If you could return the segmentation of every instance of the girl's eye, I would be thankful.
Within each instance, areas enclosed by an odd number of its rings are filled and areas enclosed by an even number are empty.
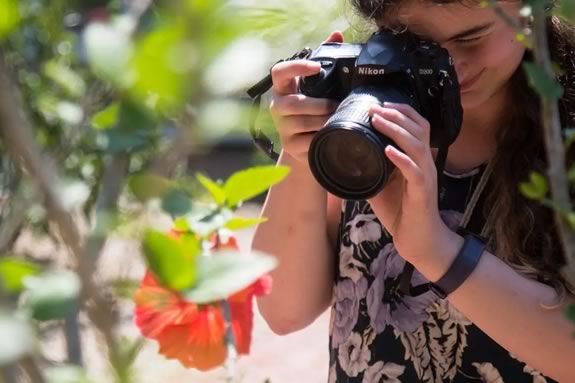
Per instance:
[[[466,44],[467,44],[478,41],[481,37],[475,37],[471,38],[461,39],[456,40],[457,43]]]

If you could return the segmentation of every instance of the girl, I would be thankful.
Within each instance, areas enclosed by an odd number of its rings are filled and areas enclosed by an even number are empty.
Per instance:
[[[481,7],[479,3],[444,0],[353,0],[353,6],[383,29],[406,30],[441,44],[452,56],[460,85],[464,115],[461,133],[450,147],[439,192],[433,152],[429,147],[430,123],[410,106],[386,103],[371,107],[372,127],[392,139],[403,151],[388,146],[384,153],[396,167],[390,181],[380,193],[368,201],[340,201],[317,185],[307,164],[307,152],[311,139],[338,105],[329,100],[309,98],[297,93],[297,78],[318,73],[319,64],[304,60],[280,63],[272,69],[274,95],[271,108],[283,148],[278,162],[293,168],[287,180],[271,189],[261,214],[270,220],[257,227],[252,247],[276,255],[281,263],[275,274],[272,294],[258,299],[260,311],[272,329],[282,335],[305,327],[331,305],[329,382],[457,382],[478,381],[501,382],[575,382],[575,348],[574,325],[563,316],[565,305],[573,302],[573,289],[559,271],[564,262],[551,211],[523,197],[516,186],[534,170],[545,172],[546,162],[537,96],[529,87],[520,64],[531,55],[515,37],[517,32],[490,8]],[[573,28],[553,16],[547,20],[552,58],[564,70],[560,80],[565,89],[560,105],[563,126],[573,126],[575,119],[575,34]],[[462,225],[487,238],[487,248],[470,250],[468,239],[455,230]],[[416,269],[410,280],[410,290],[419,294],[404,293],[399,287],[405,263],[410,262]],[[520,2],[503,1],[498,6],[519,23]],[[443,284],[444,278],[459,280],[447,296],[437,294],[431,283]],[[466,274],[455,266],[455,259],[471,261]],[[327,41],[342,42],[342,34],[333,32]]]

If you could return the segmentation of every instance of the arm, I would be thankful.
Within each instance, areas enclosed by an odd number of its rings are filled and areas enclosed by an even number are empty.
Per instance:
[[[522,276],[494,255],[485,251],[476,268],[467,280],[448,297],[449,301],[469,319],[499,344],[521,360],[545,374],[561,382],[573,382],[575,377],[575,336],[575,325],[569,322],[563,315],[564,306],[552,310],[542,307],[553,305],[556,298],[552,288]],[[437,205],[437,176],[432,154],[429,146],[430,124],[408,105],[392,105],[387,107],[374,106],[373,126],[396,142],[404,151],[388,146],[384,152],[397,168],[397,181],[392,178],[383,191],[369,201],[375,213],[393,237],[393,241],[398,253],[431,281],[437,281],[448,269],[463,243],[463,238],[449,229],[441,219]]]
[[[283,151],[278,162],[291,167],[291,172],[283,182],[271,188],[261,214],[269,220],[259,225],[256,229],[252,244],[252,248],[277,256],[279,263],[278,268],[272,272],[273,284],[272,294],[258,298],[258,307],[271,329],[278,334],[286,334],[300,329],[312,323],[331,303],[334,274],[334,250],[332,245],[336,230],[339,207],[330,196],[329,210],[327,193],[315,180],[308,167],[293,158]]]
[[[570,382],[575,380],[575,324],[568,321],[563,313],[566,305],[573,302],[572,297],[560,307],[551,309],[542,307],[555,305],[557,298],[554,289],[546,285],[524,277],[494,255],[485,251],[476,269],[462,285],[448,297],[449,301],[469,319],[499,344],[525,363],[560,382]],[[446,271],[463,243],[463,237],[447,229],[442,236],[442,243],[433,256],[427,257],[413,265],[432,282],[438,280]]]

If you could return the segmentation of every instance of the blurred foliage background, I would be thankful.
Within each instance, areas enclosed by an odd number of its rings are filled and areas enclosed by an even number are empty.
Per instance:
[[[131,294],[137,281],[116,281],[106,285],[95,274],[102,249],[110,236],[121,235],[138,239],[147,224],[145,211],[155,208],[172,217],[197,213],[208,198],[193,174],[196,170],[216,169],[209,163],[218,161],[221,172],[213,176],[218,179],[242,166],[225,151],[226,143],[244,150],[248,165],[271,162],[252,148],[248,131],[249,104],[244,91],[268,73],[270,66],[279,59],[288,57],[305,46],[315,47],[333,30],[343,30],[349,39],[361,38],[369,28],[348,26],[355,18],[342,2],[293,0],[284,1],[248,0],[175,1],[125,0],[0,0],[0,127],[4,136],[0,144],[0,282],[0,381],[87,382],[78,321],[85,313],[97,331],[110,366],[110,379],[123,382],[135,381],[131,366],[141,346],[141,340],[118,334],[116,303]],[[50,240],[55,251],[51,257],[39,259],[14,247],[24,232],[32,243]],[[67,357],[56,362],[41,344],[54,329],[66,335]],[[267,112],[263,106],[259,126],[274,133]]]

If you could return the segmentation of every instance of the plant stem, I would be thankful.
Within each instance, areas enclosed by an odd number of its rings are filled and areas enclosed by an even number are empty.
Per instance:
[[[233,383],[235,380],[235,369],[237,357],[237,350],[235,342],[235,338],[232,329],[232,319],[230,307],[229,303],[225,299],[222,303],[222,307],[224,319],[226,325],[226,329],[225,342],[228,350],[225,367],[227,371],[226,383]]]
[[[544,130],[544,137],[547,150],[548,164],[547,175],[549,179],[551,194],[554,204],[559,208],[555,210],[555,219],[567,263],[564,274],[575,286],[575,234],[563,217],[564,213],[572,211],[565,161],[565,150],[557,100],[542,95],[541,99],[542,111],[542,122]],[[549,53],[547,33],[547,16],[542,2],[535,2],[533,6],[533,15],[534,19],[533,30],[535,39],[534,44],[534,55],[537,65],[541,67],[550,78],[555,78]]]

